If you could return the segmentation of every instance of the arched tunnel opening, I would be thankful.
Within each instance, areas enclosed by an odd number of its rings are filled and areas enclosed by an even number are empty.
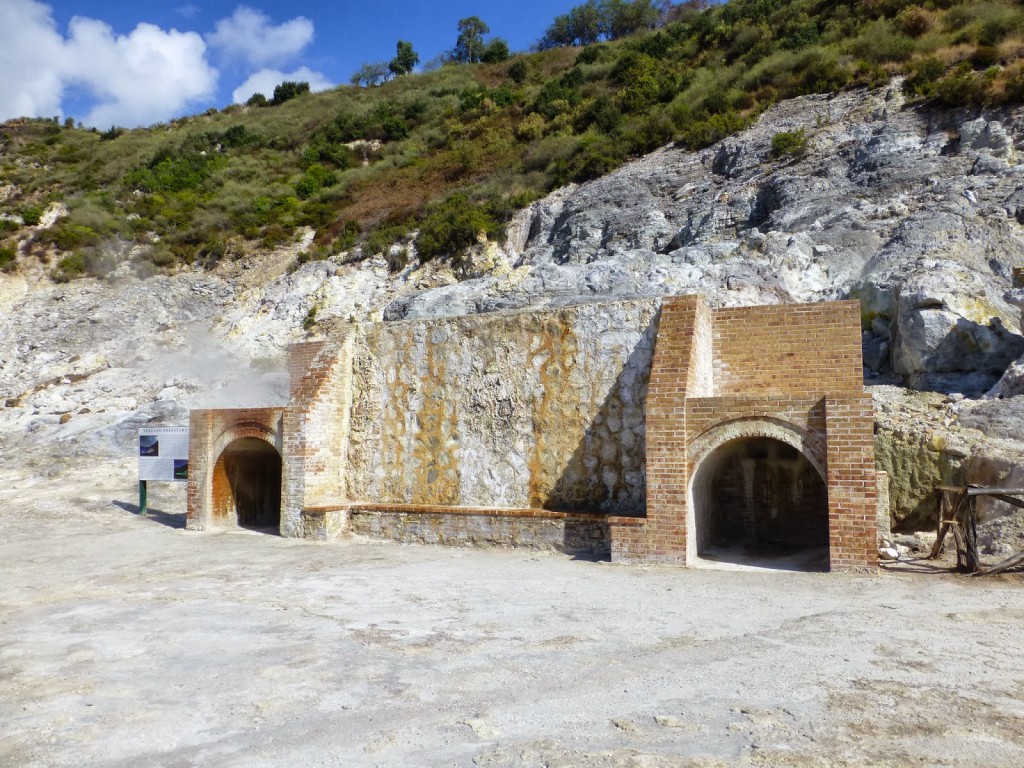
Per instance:
[[[282,476],[282,460],[277,450],[264,440],[249,437],[236,440],[227,446],[215,465],[213,483],[213,512],[215,519],[226,524],[233,522],[240,527],[254,529],[279,529],[280,523]]]
[[[695,516],[697,554],[701,559],[746,565],[795,570],[828,570],[829,555],[828,500],[827,485],[812,463],[796,448],[782,441],[765,437],[737,439],[720,447],[704,460],[696,472],[692,489]]]

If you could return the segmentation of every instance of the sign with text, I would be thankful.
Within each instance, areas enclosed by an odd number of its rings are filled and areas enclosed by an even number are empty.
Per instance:
[[[138,473],[140,481],[188,481],[189,427],[147,427],[139,429]]]

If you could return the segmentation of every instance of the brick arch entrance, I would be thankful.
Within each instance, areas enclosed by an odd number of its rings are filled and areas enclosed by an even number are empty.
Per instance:
[[[284,482],[283,469],[282,408],[213,410],[192,411],[190,422],[190,468],[188,486],[188,527],[193,530],[239,526],[251,528],[280,530],[280,520]]]
[[[706,461],[728,442],[762,438],[778,441],[799,452],[825,482],[827,494],[828,569],[856,569],[877,566],[877,480],[874,463],[872,401],[863,388],[860,345],[860,310],[855,302],[712,309],[697,297],[677,297],[663,301],[646,402],[646,467],[647,515],[642,521],[612,518],[612,559],[643,559],[692,564],[699,559],[698,506],[708,501],[701,492],[710,483],[706,477],[695,483]],[[734,450],[779,453],[772,443],[740,444]],[[726,452],[713,460],[724,465],[758,458]]]
[[[687,560],[695,563],[701,558],[727,562],[753,562],[764,565],[785,561],[789,566],[813,570],[828,570],[829,557],[829,508],[824,437],[816,430],[801,427],[775,417],[747,417],[720,422],[693,439],[686,454],[690,480],[688,488]]]
[[[222,451],[214,467],[212,492],[214,518],[229,524],[233,521],[238,527],[260,529],[279,529],[281,514],[282,458],[274,446],[258,437],[242,437],[233,441]]]
[[[688,558],[728,562],[824,571],[829,565],[829,523],[827,477],[821,465],[821,457],[807,450],[808,440],[797,428],[755,422],[742,425],[745,429],[737,431],[737,424],[727,424],[714,431],[717,439],[697,443],[705,449],[693,464],[689,493]]]

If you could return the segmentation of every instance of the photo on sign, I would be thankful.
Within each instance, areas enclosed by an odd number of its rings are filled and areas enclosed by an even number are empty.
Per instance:
[[[188,460],[176,460],[173,461],[173,478],[176,480],[186,480],[188,477]]]
[[[155,436],[139,436],[139,455],[147,457],[159,457],[159,439]]]

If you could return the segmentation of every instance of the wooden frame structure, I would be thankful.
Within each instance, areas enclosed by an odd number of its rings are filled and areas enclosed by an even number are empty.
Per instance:
[[[977,496],[989,496],[1024,510],[1024,500],[1015,497],[1024,495],[1024,488],[994,488],[971,485],[961,486],[942,486],[936,486],[938,520],[937,537],[928,559],[936,558],[942,550],[947,535],[952,531],[957,550],[957,571],[974,575],[994,575],[1024,563],[1024,550],[988,568],[981,567],[977,544]]]

